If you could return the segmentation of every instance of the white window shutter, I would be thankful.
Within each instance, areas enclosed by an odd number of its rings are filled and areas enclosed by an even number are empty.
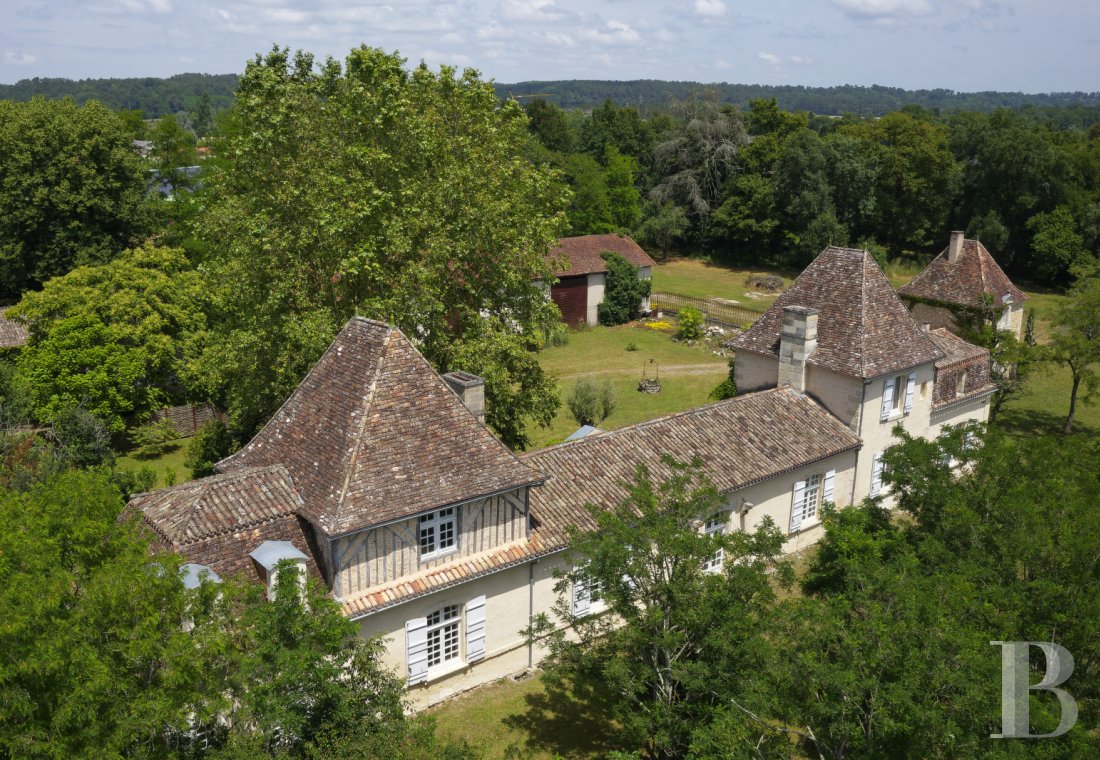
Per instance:
[[[804,499],[806,487],[806,481],[797,481],[793,489],[792,500],[790,528],[790,533],[797,532],[802,520],[804,507]]]
[[[828,470],[825,476],[823,486],[823,493],[822,500],[824,501],[833,502],[833,496],[836,470]]]
[[[408,674],[408,684],[412,685],[424,682],[427,678],[427,619],[422,617],[407,621],[405,625],[406,631]]]
[[[871,484],[871,496],[876,496],[881,492],[882,484],[882,475],[884,470],[883,453],[876,453],[873,460]]]
[[[466,613],[466,660],[469,664],[485,657],[485,623],[486,617],[485,608],[486,598],[483,594],[467,602]]]
[[[916,384],[916,372],[911,372],[908,377],[905,401],[904,406],[904,411],[907,415],[911,411],[912,407]]]
[[[573,584],[573,614],[576,616],[582,616],[588,614],[590,606],[590,597],[585,579],[582,577],[578,577]]]
[[[895,388],[896,378],[891,377],[885,381],[883,395],[883,399],[880,418],[883,421],[887,420],[891,412]]]

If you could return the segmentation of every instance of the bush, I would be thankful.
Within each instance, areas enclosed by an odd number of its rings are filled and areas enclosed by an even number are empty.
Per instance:
[[[688,306],[682,309],[679,313],[677,319],[678,326],[677,333],[677,337],[682,340],[697,340],[701,338],[703,334],[703,314],[698,308]]]
[[[768,275],[758,274],[753,274],[746,277],[746,283],[749,287],[768,292],[778,292],[784,288],[784,282],[782,277],[772,274]]]
[[[625,345],[625,350],[629,352],[635,352],[639,350],[638,344],[634,341],[630,341]]]
[[[881,269],[885,270],[888,264],[887,253],[887,249],[870,238],[866,238],[859,242],[858,247],[867,251],[878,264]]]
[[[597,425],[608,417],[613,411],[615,407],[614,391],[610,381],[606,378],[598,386],[592,378],[583,377],[576,382],[566,401],[578,425]]]
[[[104,423],[92,413],[78,407],[70,407],[58,413],[51,427],[52,438],[56,441],[61,458],[76,467],[91,467],[113,463],[114,453],[110,444],[110,433]]]
[[[611,326],[625,323],[634,318],[638,312],[642,300],[649,294],[650,280],[638,280],[638,270],[621,255],[605,251],[601,255],[608,264],[608,271],[603,300],[597,308],[599,324]]]
[[[734,378],[734,360],[731,359],[728,363],[728,376],[710,392],[709,397],[710,401],[720,401],[735,397],[737,394],[737,390]]]
[[[232,441],[225,424],[220,420],[213,420],[204,424],[190,443],[185,459],[185,464],[191,471],[193,479],[215,474],[214,464],[230,454],[232,447]]]
[[[543,347],[561,347],[567,345],[569,341],[569,331],[567,326],[563,323],[559,322],[551,327],[546,336]]]
[[[124,499],[129,500],[134,494],[152,491],[155,487],[157,478],[155,470],[149,465],[141,465],[137,470],[121,469],[113,470],[110,477],[112,483],[116,485],[122,493]]]
[[[132,432],[131,439],[140,449],[142,456],[153,457],[163,454],[167,448],[168,443],[179,438],[179,434],[170,419],[164,417],[139,427]]]

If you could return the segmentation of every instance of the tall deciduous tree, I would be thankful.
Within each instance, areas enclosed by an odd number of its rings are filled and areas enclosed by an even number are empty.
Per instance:
[[[202,281],[179,249],[143,247],[127,251],[109,263],[82,267],[50,281],[42,291],[26,294],[20,304],[8,312],[27,323],[31,337],[18,358],[18,373],[30,393],[34,415],[43,422],[52,422],[68,407],[79,406],[95,414],[114,431],[123,430],[126,415],[142,417],[166,401],[184,396],[179,380],[184,370],[184,347],[191,341],[200,341],[205,327],[205,295]]]
[[[146,181],[126,123],[116,114],[94,101],[78,108],[71,100],[48,101],[38,97],[25,104],[0,100],[0,299],[12,298],[80,265],[107,261],[146,234],[148,218],[144,204]]]
[[[1100,361],[1100,276],[1093,276],[1077,283],[1071,290],[1066,300],[1060,304],[1053,318],[1054,330],[1052,343],[1055,359],[1067,367],[1071,374],[1070,404],[1063,432],[1069,433],[1072,429],[1079,395],[1083,387],[1083,398],[1089,400],[1100,388],[1100,371],[1096,366]]]
[[[196,373],[211,391],[225,396],[239,436],[261,424],[301,379],[340,324],[356,313],[398,323],[440,371],[454,370],[467,342],[488,340],[487,331],[522,332],[532,340],[558,320],[555,309],[533,283],[550,275],[544,255],[563,228],[566,192],[550,168],[533,166],[523,157],[528,119],[518,104],[500,104],[492,88],[472,70],[406,68],[403,58],[365,47],[352,50],[343,66],[330,58],[318,67],[310,54],[276,49],[250,62],[241,80],[231,125],[217,150],[227,165],[210,179],[211,198],[205,228],[212,258],[211,283],[219,291],[219,329]],[[497,367],[523,395],[506,399],[523,422],[548,423],[556,386],[535,366],[531,378],[513,375],[513,363]],[[487,419],[499,419],[504,398],[487,387]],[[514,447],[526,443],[522,424],[497,431]]]

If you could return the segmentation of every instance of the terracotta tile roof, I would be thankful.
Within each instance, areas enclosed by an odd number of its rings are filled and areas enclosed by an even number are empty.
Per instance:
[[[970,307],[983,307],[983,294],[988,294],[998,306],[1004,303],[1003,298],[1007,294],[1013,302],[1019,303],[1027,300],[1027,296],[1011,282],[986,248],[978,240],[964,240],[959,255],[954,263],[949,262],[948,248],[942,252],[914,279],[898,290],[899,294]]]
[[[377,321],[356,317],[349,321],[298,388],[250,443],[217,466],[222,471],[281,464],[288,469],[305,502],[300,512],[331,537],[442,506],[536,482],[539,478],[468,411],[462,402],[400,331]]]
[[[947,367],[955,364],[985,358],[987,362],[990,354],[987,349],[971,344],[955,335],[945,328],[939,328],[929,331],[929,336],[945,356],[934,364],[937,369]]]
[[[858,448],[862,442],[851,430],[815,402],[785,386],[724,401],[525,454],[522,458],[549,476],[546,483],[530,492],[533,531],[546,551],[566,546],[566,526],[594,527],[584,506],[588,502],[610,507],[628,495],[623,483],[632,480],[637,465],[645,464],[656,479],[672,474],[661,458],[664,453],[673,452],[683,461],[698,455],[709,478],[720,491],[729,492],[831,456]]]
[[[600,254],[605,251],[610,251],[620,254],[636,267],[655,266],[654,260],[634,241],[629,237],[616,234],[602,234],[563,238],[559,239],[558,244],[548,255],[548,260],[555,265],[555,277],[574,276],[592,273],[608,272],[608,268],[605,261]],[[568,269],[559,269],[556,265],[563,259],[569,262]]]
[[[539,537],[534,535],[527,541],[469,557],[433,570],[376,587],[343,602],[342,608],[346,616],[356,619],[397,604],[527,562],[561,548],[546,549]]]
[[[733,349],[778,355],[784,308],[788,306],[814,307],[819,311],[817,346],[809,356],[807,362],[849,376],[872,378],[941,358],[941,352],[916,323],[870,254],[862,250],[828,247],[812,262],[746,332],[727,343]]]
[[[5,314],[9,307],[0,308],[0,349],[13,348],[21,347],[26,344],[28,337],[28,332],[26,328],[22,323],[6,318]]]
[[[243,469],[234,473],[217,475],[133,496],[128,506],[141,511],[144,520],[158,536],[173,544],[183,545],[234,531],[296,512],[301,507],[301,500],[286,469],[280,466]]]
[[[222,577],[243,573],[252,580],[260,580],[256,567],[249,554],[266,540],[288,540],[308,555],[307,567],[310,573],[320,580],[321,574],[308,538],[307,527],[295,513],[301,507],[301,500],[285,467],[274,466],[212,476],[152,492],[135,495],[128,504],[127,511],[139,511],[144,524],[154,533],[160,544],[183,555],[191,562],[208,566]]]

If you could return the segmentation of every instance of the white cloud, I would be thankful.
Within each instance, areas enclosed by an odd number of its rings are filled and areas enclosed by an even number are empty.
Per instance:
[[[37,59],[36,55],[22,51],[6,51],[4,57],[5,63],[16,65],[26,65],[35,63]]]
[[[723,16],[726,12],[726,7],[722,0],[694,0],[694,7],[695,13],[701,16],[714,17]]]
[[[928,0],[833,0],[835,5],[851,17],[875,21],[892,21],[902,17],[920,16],[929,14],[934,10]]]
[[[797,65],[808,65],[813,63],[813,60],[807,56],[795,55],[790,57],[790,62]]]
[[[602,44],[632,44],[640,41],[640,37],[636,31],[627,24],[614,20],[608,20],[605,27],[611,31],[603,31],[596,29],[583,29],[579,35],[584,39]]]
[[[563,14],[561,9],[557,8],[552,0],[505,0],[501,7],[501,13],[507,20],[526,21],[545,21],[560,18]]]
[[[769,52],[761,52],[757,54],[759,59],[771,65],[782,65],[782,58],[779,56]]]

